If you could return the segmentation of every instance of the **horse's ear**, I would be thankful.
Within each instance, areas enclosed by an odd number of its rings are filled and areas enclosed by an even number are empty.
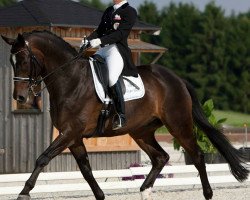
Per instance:
[[[15,40],[15,39],[4,37],[6,36],[1,35],[2,38],[7,44],[12,45],[14,44]]]
[[[25,44],[25,40],[23,36],[24,35],[18,34],[17,40],[23,47]]]

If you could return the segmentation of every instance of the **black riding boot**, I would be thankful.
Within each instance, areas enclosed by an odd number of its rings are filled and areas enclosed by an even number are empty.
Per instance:
[[[113,125],[112,129],[115,130],[122,128],[125,124],[126,123],[125,110],[125,106],[124,99],[122,91],[122,89],[119,82],[118,82],[111,87],[110,88],[110,94],[113,100],[114,105],[117,113],[114,117],[113,120]]]

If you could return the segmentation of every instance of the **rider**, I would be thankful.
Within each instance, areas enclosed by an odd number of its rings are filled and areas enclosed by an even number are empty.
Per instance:
[[[118,79],[120,75],[131,76],[137,77],[138,73],[136,68],[134,64],[133,64],[131,51],[128,46],[127,40],[131,30],[137,18],[137,13],[135,9],[129,5],[129,3],[125,0],[113,0],[114,5],[109,7],[105,10],[100,23],[97,29],[93,32],[84,40],[83,39],[82,45],[90,44],[92,48],[100,46],[99,50],[95,53],[103,57],[107,64],[109,72],[109,86],[110,94],[113,100],[117,114],[114,116],[113,123],[113,131],[123,127],[126,123],[124,99],[121,87]]]

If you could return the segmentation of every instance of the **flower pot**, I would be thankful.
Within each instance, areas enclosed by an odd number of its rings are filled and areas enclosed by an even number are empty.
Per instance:
[[[220,163],[224,163],[226,162],[222,155],[219,153],[204,153],[204,157],[205,163],[210,164]],[[187,154],[189,153],[184,152],[184,156],[186,165],[192,165],[194,164],[192,158]]]

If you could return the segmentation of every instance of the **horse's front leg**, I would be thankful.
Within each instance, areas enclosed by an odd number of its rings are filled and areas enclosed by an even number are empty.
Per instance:
[[[81,139],[78,141],[73,145],[69,148],[71,152],[75,158],[78,165],[80,169],[83,176],[88,183],[92,190],[97,200],[101,200],[105,199],[105,197],[103,192],[101,189],[93,176],[91,166],[90,166],[88,157],[85,146],[82,141]]]
[[[69,134],[62,134],[64,135],[59,135],[51,144],[39,157],[36,161],[36,163],[35,168],[30,177],[26,182],[24,187],[20,194],[19,195],[17,200],[26,200],[30,199],[30,197],[29,193],[34,187],[37,179],[40,173],[43,169],[53,158],[59,154],[70,145],[70,144],[73,141]]]

